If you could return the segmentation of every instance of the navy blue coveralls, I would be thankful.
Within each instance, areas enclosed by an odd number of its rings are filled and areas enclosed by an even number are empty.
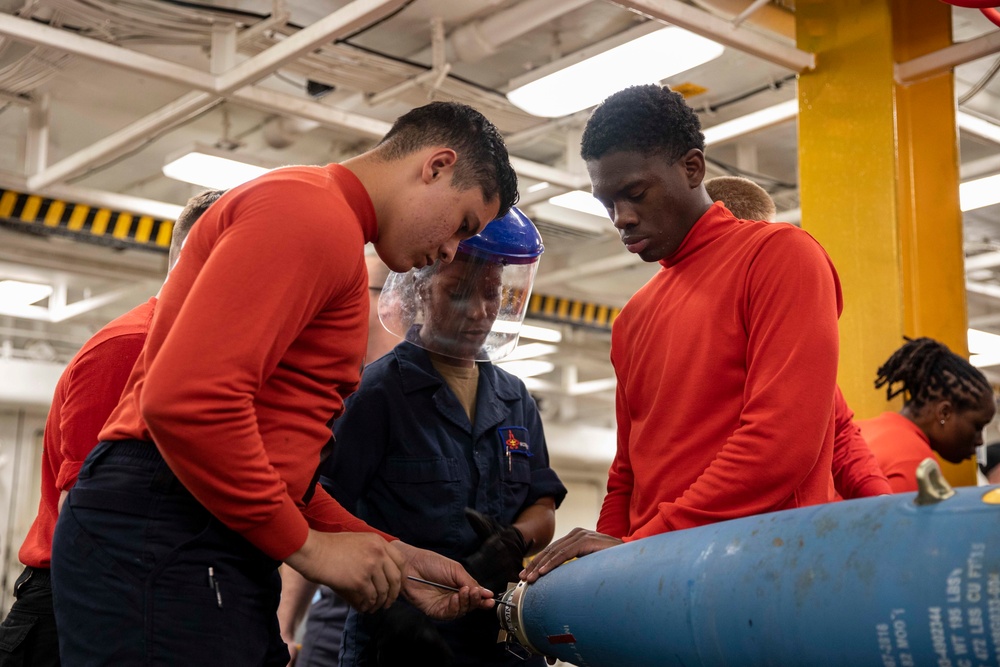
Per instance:
[[[543,430],[536,404],[520,379],[488,363],[480,363],[474,425],[423,349],[404,341],[365,369],[359,389],[346,401],[344,414],[335,423],[336,446],[324,469],[326,489],[345,507],[370,524],[411,544],[458,560],[476,551],[480,542],[464,515],[464,507],[471,507],[509,526],[524,509],[545,497],[553,497],[558,507],[567,491],[550,466]],[[536,665],[536,661],[522,662],[496,643],[499,626],[494,610],[474,612],[456,621],[435,622],[456,655],[455,665]],[[341,666],[360,665],[358,654],[367,642],[366,616],[350,610],[345,631]]]

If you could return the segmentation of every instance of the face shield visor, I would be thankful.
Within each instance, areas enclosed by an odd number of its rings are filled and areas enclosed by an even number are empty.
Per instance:
[[[538,260],[543,250],[540,237],[532,222],[516,209],[490,223],[482,233],[459,244],[455,259],[449,264],[438,263],[404,273],[391,272],[379,297],[378,313],[381,323],[391,333],[431,352],[463,361],[499,361],[514,349],[527,308]]]

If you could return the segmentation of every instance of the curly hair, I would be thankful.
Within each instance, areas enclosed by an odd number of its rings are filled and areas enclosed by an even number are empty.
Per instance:
[[[454,150],[460,156],[455,165],[453,185],[462,191],[477,186],[482,189],[485,202],[499,196],[500,206],[498,217],[505,215],[518,199],[517,177],[511,165],[505,143],[498,129],[482,114],[468,105],[451,102],[434,102],[414,109],[399,117],[376,147],[385,160],[397,159],[429,146],[445,146]]]
[[[945,345],[930,338],[908,339],[878,370],[875,388],[886,387],[887,400],[902,393],[906,404],[918,409],[929,402],[942,399],[950,400],[960,410],[976,408],[984,395],[992,395],[992,387],[984,375],[964,358],[954,353]],[[899,387],[893,390],[893,385],[898,383]]]
[[[638,152],[647,155],[662,154],[672,163],[694,148],[704,151],[705,146],[699,118],[693,109],[687,105],[682,96],[666,87],[652,84],[629,87],[606,98],[596,109],[588,121],[582,137],[581,155],[584,160],[596,160],[611,152],[622,151]]]

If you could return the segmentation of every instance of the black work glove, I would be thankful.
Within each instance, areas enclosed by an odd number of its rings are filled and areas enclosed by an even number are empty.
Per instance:
[[[526,544],[521,532],[513,526],[503,526],[491,517],[470,508],[465,508],[466,518],[481,541],[480,547],[463,561],[464,567],[476,580],[480,584],[498,595],[506,590],[508,582],[516,581],[519,573],[523,568],[523,559],[530,545]]]
[[[411,606],[403,603],[395,603],[386,610],[377,613],[377,618],[372,634],[372,642],[375,653],[374,664],[378,667],[400,667],[408,665],[432,665],[446,667],[452,664],[453,653],[430,618]]]

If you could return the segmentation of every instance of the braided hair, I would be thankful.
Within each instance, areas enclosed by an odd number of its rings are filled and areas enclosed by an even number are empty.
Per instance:
[[[878,370],[875,388],[886,387],[887,400],[903,393],[906,404],[918,410],[929,402],[943,399],[951,401],[957,409],[965,410],[975,408],[985,395],[992,395],[992,387],[984,375],[966,360],[953,352],[944,344],[927,337],[914,339],[906,338],[906,343],[894,353]]]

